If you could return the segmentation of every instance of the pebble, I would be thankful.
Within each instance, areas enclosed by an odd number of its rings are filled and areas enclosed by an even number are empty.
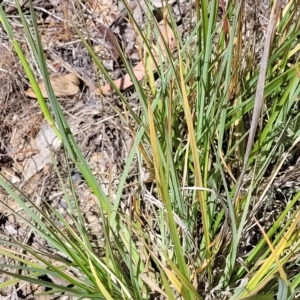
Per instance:
[[[10,234],[12,235],[16,235],[18,232],[12,224],[6,224],[5,227],[6,231]]]
[[[79,175],[81,174],[77,172],[73,174],[72,177],[72,181],[75,183],[77,183],[81,181],[82,179],[81,175]]]
[[[98,217],[96,215],[92,215],[87,218],[87,219],[90,224],[93,224],[97,222],[98,221]]]
[[[66,215],[66,211],[63,207],[59,207],[58,211],[60,214],[60,215],[64,217]]]
[[[66,202],[64,201],[60,201],[60,206],[65,209],[67,209],[68,206]]]
[[[19,177],[15,176],[13,177],[12,177],[11,181],[13,184],[20,183],[21,179]]]

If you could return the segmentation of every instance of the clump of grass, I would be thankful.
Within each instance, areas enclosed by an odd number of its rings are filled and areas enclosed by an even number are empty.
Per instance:
[[[288,155],[297,147],[299,141],[298,114],[297,109],[300,91],[298,68],[299,37],[298,1],[290,1],[281,12],[279,1],[274,1],[261,61],[255,61],[255,48],[246,49],[247,41],[243,32],[245,7],[243,1],[237,4],[229,2],[220,19],[218,15],[218,1],[195,1],[197,22],[185,40],[181,38],[169,6],[164,6],[164,15],[177,37],[177,57],[167,50],[167,43],[161,43],[161,53],[168,53],[167,58],[160,58],[164,63],[157,68],[161,83],[159,89],[150,73],[141,83],[136,80],[130,65],[120,48],[119,54],[133,82],[142,110],[140,115],[135,114],[125,96],[116,90],[135,123],[133,133],[134,143],[130,152],[113,202],[105,195],[77,145],[51,87],[31,0],[30,5],[32,21],[29,26],[16,2],[32,50],[46,84],[50,107],[46,103],[39,91],[35,78],[16,40],[6,15],[0,7],[0,19],[23,65],[47,120],[62,142],[66,157],[75,164],[98,199],[105,239],[105,257],[98,257],[93,248],[74,194],[71,201],[62,181],[61,185],[77,230],[73,230],[55,210],[51,211],[64,225],[68,234],[63,233],[49,217],[30,201],[24,202],[9,183],[0,178],[0,183],[28,214],[32,221],[23,220],[63,256],[55,257],[14,241],[2,241],[1,254],[16,260],[14,265],[1,265],[2,272],[14,278],[2,284],[1,288],[23,280],[52,288],[49,293],[63,292],[81,298],[116,299],[148,299],[153,290],[169,299],[272,299],[276,293],[278,299],[296,299],[300,281],[299,268],[293,265],[299,255],[299,192],[294,194],[285,209],[279,213],[271,226],[257,222],[257,214],[264,206],[268,191]],[[140,193],[136,194],[135,208],[130,218],[119,209],[127,176],[136,156],[152,175],[154,189],[151,193],[141,178],[138,182]],[[148,227],[139,214],[146,200],[153,204],[152,214],[157,223],[156,231]],[[261,233],[250,251],[246,251],[245,244],[249,236],[249,228],[255,226]],[[150,41],[138,27],[129,10],[130,19],[145,44],[146,56],[152,57]],[[109,75],[88,44],[82,39],[91,56],[109,82],[113,84]],[[42,281],[39,277],[44,274],[64,279],[71,287]],[[149,26],[159,39],[157,22],[149,9]],[[11,245],[24,250],[24,256],[9,251]],[[31,262],[33,256],[39,263]]]

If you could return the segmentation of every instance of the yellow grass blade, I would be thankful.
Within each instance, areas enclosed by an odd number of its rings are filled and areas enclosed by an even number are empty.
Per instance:
[[[181,55],[179,53],[179,69],[181,85],[181,90],[182,94],[184,111],[186,119],[188,130],[188,135],[190,143],[194,165],[195,179],[196,180],[195,185],[198,187],[203,187],[202,175],[199,161],[198,152],[195,136],[196,136],[193,123],[193,116],[192,116],[187,94],[183,73],[183,64]],[[208,221],[207,206],[203,193],[203,191],[197,191],[198,199],[200,206],[201,211],[205,242],[206,246],[210,245],[210,238]],[[210,257],[210,251],[208,248],[206,254],[208,260]]]

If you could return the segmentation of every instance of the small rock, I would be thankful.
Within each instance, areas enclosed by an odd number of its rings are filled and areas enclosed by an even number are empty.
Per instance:
[[[59,214],[63,217],[66,215],[66,212],[64,208],[60,207],[58,210]]]
[[[18,232],[12,224],[9,224],[5,225],[5,228],[8,233],[12,235],[16,235]]]
[[[67,209],[68,206],[66,202],[64,201],[60,201],[60,206],[65,209]]]
[[[98,218],[96,215],[90,215],[92,216],[88,216],[87,219],[90,224],[93,224],[97,222]]]
[[[72,181],[75,183],[77,183],[81,181],[82,179],[82,178],[80,174],[81,173],[75,172],[72,176]]]
[[[15,176],[13,177],[12,177],[11,181],[13,184],[20,183],[21,179],[19,177]]]

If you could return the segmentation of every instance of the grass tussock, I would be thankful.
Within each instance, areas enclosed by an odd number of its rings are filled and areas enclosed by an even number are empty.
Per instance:
[[[0,21],[25,71],[45,118],[61,142],[69,176],[68,187],[60,176],[54,152],[52,158],[74,226],[70,226],[63,216],[43,199],[44,211],[29,199],[24,200],[20,191],[4,178],[0,176],[0,184],[27,214],[27,219],[16,211],[10,211],[28,225],[34,233],[44,239],[52,250],[46,251],[29,246],[13,238],[3,238],[0,253],[11,262],[1,264],[1,272],[11,278],[0,284],[1,290],[22,281],[48,287],[46,294],[65,294],[81,299],[154,299],[155,295],[167,299],[275,299],[297,299],[300,281],[298,258],[300,251],[299,226],[300,217],[297,172],[299,149],[299,67],[299,1],[273,1],[267,27],[258,46],[255,28],[248,28],[247,1],[234,2],[196,0],[194,4],[195,22],[189,31],[182,34],[168,4],[162,8],[163,17],[177,40],[174,49],[170,48],[168,37],[155,19],[150,0],[146,6],[147,29],[141,30],[126,1],[124,5],[137,38],[144,47],[140,52],[141,59],[145,61],[145,75],[142,81],[137,80],[134,70],[117,40],[115,45],[122,63],[132,81],[140,109],[136,110],[127,96],[117,87],[83,32],[72,20],[71,16],[65,16],[100,72],[115,90],[122,107],[112,107],[131,133],[133,141],[115,191],[105,192],[89,165],[69,127],[65,114],[51,87],[49,76],[33,4],[29,0],[30,19],[24,12],[17,1],[18,16],[22,22],[30,50],[44,81],[48,96],[47,102],[42,96],[34,73],[17,39],[9,17],[0,6]],[[101,256],[86,226],[71,177],[71,168],[74,164],[97,199],[102,236],[98,241],[102,250]],[[136,188],[128,209],[123,208],[124,192],[128,184],[127,179],[133,167],[138,170],[134,184]],[[274,204],[285,200],[286,205],[278,210]],[[61,280],[43,280],[44,275]],[[64,230],[54,222],[53,217],[63,225]],[[157,43],[153,52],[153,36]],[[287,170],[287,160],[292,167]],[[158,81],[152,70],[159,76]]]

